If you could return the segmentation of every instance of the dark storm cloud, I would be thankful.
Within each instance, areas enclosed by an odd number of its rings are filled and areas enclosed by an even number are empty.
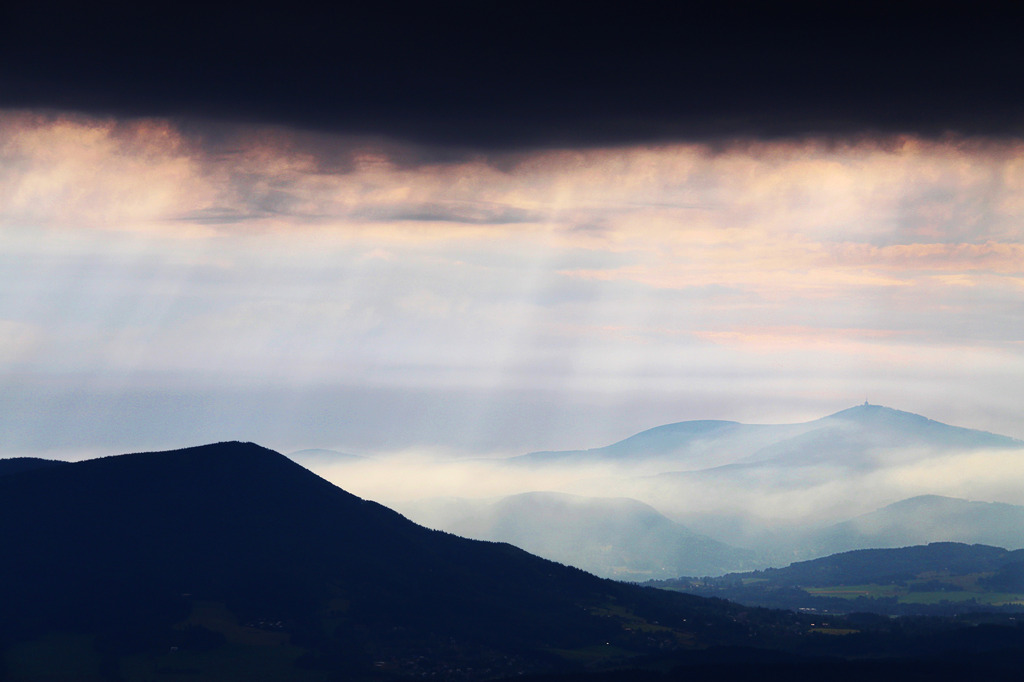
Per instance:
[[[216,6],[40,3],[0,9],[0,106],[69,108],[109,114],[202,117],[401,137],[421,143],[486,148],[600,144],[739,136],[884,133],[1018,135],[1024,133],[1024,9],[1005,3],[802,3],[644,3],[605,7],[529,2],[340,3],[317,11],[297,4]]]

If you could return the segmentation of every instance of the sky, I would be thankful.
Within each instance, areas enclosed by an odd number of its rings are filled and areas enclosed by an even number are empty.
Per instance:
[[[653,5],[576,13],[568,7],[393,4],[340,14],[176,9],[174,16],[126,6],[7,8],[0,53],[0,454],[74,458],[241,438],[285,451],[320,446],[358,454],[418,450],[478,456],[601,446],[659,424],[708,417],[762,424],[807,421],[867,400],[957,424],[1024,438],[1024,344],[1024,102],[1019,12],[998,4],[871,6],[700,4],[684,11]]]

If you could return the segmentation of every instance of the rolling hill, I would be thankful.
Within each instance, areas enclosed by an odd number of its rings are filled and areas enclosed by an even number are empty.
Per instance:
[[[196,679],[246,679],[258,665],[262,679],[323,679],[326,674],[353,679],[373,671],[393,675],[437,675],[458,666],[468,678],[571,668],[579,650],[590,660],[624,660],[659,650],[747,640],[752,626],[737,619],[738,607],[687,596],[665,600],[660,593],[606,580],[530,555],[509,545],[469,540],[418,526],[389,509],[346,493],[277,453],[250,443],[224,443],[176,451],[125,455],[52,466],[39,466],[0,477],[0,599],[4,606],[0,642],[10,679],[56,674],[44,666],[63,660],[75,679],[144,679],[180,668],[194,671]],[[228,676],[215,671],[236,659],[248,662]]]
[[[748,425],[737,422],[716,420],[696,420],[665,425],[649,429],[607,446],[585,450],[531,452],[511,460],[519,465],[550,465],[610,463],[638,466],[646,463],[663,470],[667,466],[674,469],[697,470],[733,462],[776,442],[806,432],[810,427],[804,424],[786,425]]]
[[[345,492],[279,454],[253,444],[238,442],[26,468],[0,476],[0,680],[24,680],[229,682],[235,680],[520,679],[532,673],[554,679],[619,679],[686,680],[757,679],[765,674],[784,674],[787,679],[853,679],[869,671],[874,679],[940,678],[935,673],[975,671],[988,679],[1017,679],[1024,632],[1011,621],[990,618],[979,628],[953,621],[847,620],[774,611],[610,581],[531,555],[508,544],[469,540],[420,527],[391,510]],[[1021,576],[1008,569],[990,576],[1008,584]]]
[[[714,575],[759,567],[754,552],[729,546],[694,532],[664,516],[648,505],[628,498],[595,498],[548,492],[532,492],[490,500],[451,499],[422,501],[401,507],[402,511],[425,525],[475,539],[507,542],[539,556],[580,568],[600,576],[625,580],[637,580],[684,575]]]
[[[936,503],[914,512],[906,505],[874,514],[899,499],[935,500],[963,495],[978,499],[1024,500],[1013,480],[1024,473],[1023,442],[1006,436],[944,424],[917,414],[878,405],[863,404],[811,421],[796,424],[752,425],[731,421],[689,421],[655,427],[608,446],[586,450],[539,452],[503,459],[470,460],[463,470],[461,462],[417,460],[410,479],[441,481],[447,498],[423,502],[399,487],[394,498],[382,490],[393,461],[366,459],[358,466],[320,469],[356,487],[360,475],[371,482],[370,495],[406,512],[429,526],[472,537],[510,542],[547,557],[610,577],[671,577],[671,573],[711,575],[742,567],[777,566],[847,550],[952,541],[1015,547],[1024,546],[1024,517],[1006,505],[980,503],[942,510]]]
[[[991,545],[1013,549],[1024,548],[1024,506],[1001,503],[980,502],[934,495],[922,495],[900,501],[817,532],[807,542],[817,553],[828,554],[862,548],[887,548],[950,541]]]
[[[1013,495],[1006,478],[1021,473],[1020,457],[1024,441],[981,431],[947,425],[915,414],[866,403],[810,422],[786,425],[747,425],[734,422],[682,422],[652,429],[606,447],[583,451],[536,453],[513,459],[515,468],[534,467],[531,471],[579,471],[577,484],[562,490],[584,495],[617,495],[638,499],[694,531],[732,545],[750,548],[776,561],[780,558],[809,558],[839,550],[873,546],[871,541],[849,544],[820,544],[807,534],[870,512],[895,500],[923,495],[947,495],[954,491],[982,499],[992,494]],[[1016,529],[1004,521],[991,535],[908,535],[899,541],[905,544],[943,540],[1017,545],[1008,539]],[[853,541],[856,530],[835,531]]]
[[[365,458],[359,455],[340,452],[334,450],[317,448],[310,448],[289,453],[288,457],[305,468],[314,468],[318,466],[328,466],[341,463],[349,463],[363,461]]]
[[[638,466],[649,462],[664,467],[661,473],[673,471],[696,471],[731,465],[750,465],[764,463],[795,465],[842,459],[846,466],[869,464],[871,455],[879,449],[927,448],[941,450],[995,448],[1024,448],[1024,441],[986,432],[948,425],[911,413],[883,406],[865,403],[810,422],[774,425],[751,425],[730,421],[689,421],[655,427],[608,446],[586,450],[536,452],[514,458],[517,463],[528,464],[626,462]]]
[[[707,596],[716,596],[750,605],[829,613],[869,612],[887,615],[936,614],[950,615],[999,610],[1015,613],[1024,612],[1024,550],[1011,551],[989,545],[939,542],[928,544],[895,548],[855,550],[792,564],[788,566],[702,579],[685,578],[647,583],[654,586]]]

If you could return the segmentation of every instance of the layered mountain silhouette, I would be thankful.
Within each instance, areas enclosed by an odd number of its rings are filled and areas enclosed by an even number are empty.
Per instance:
[[[1020,601],[1024,593],[1024,550],[1013,551],[989,545],[941,542],[895,548],[854,550],[776,568],[727,575],[717,578],[690,579],[686,578],[648,583],[667,589],[675,589],[706,596],[716,596],[751,605],[825,612],[868,612],[889,615],[948,615],[998,610],[1013,613],[1024,611]]]
[[[1024,448],[1024,441],[987,432],[944,424],[906,411],[866,403],[812,421],[794,424],[750,425],[732,421],[689,421],[655,427],[608,446],[586,450],[537,452],[505,460],[515,476],[527,472],[541,481],[545,471],[560,483],[559,491],[594,497],[625,496],[646,504],[690,531],[729,545],[753,549],[761,566],[776,565],[850,549],[884,547],[942,541],[979,542],[1011,547],[1021,546],[1018,519],[1005,508],[938,510],[919,514],[887,512],[884,516],[853,519],[901,498],[960,491],[983,498],[994,485],[1004,485],[992,474]],[[462,532],[526,543],[551,557],[544,534],[554,537],[550,545],[562,547],[560,557],[575,563],[589,559],[569,555],[564,548],[586,546],[585,524],[566,524],[564,532],[533,522],[525,505],[510,505],[503,512],[503,536],[488,528],[466,526]],[[632,557],[625,565],[640,565],[639,556],[619,540],[630,535],[624,531],[604,546]],[[538,528],[529,538],[515,538],[507,528]],[[640,538],[648,532],[638,517],[631,533]],[[699,553],[688,556],[693,570],[703,566]],[[450,518],[438,528],[454,529],[458,519]],[[675,546],[686,547],[684,539],[666,540]],[[706,549],[719,566],[721,553]],[[945,478],[933,474],[936,465],[942,465]],[[942,516],[942,522],[930,522],[929,514]],[[587,566],[608,575],[608,567]],[[993,465],[979,464],[991,456]]]
[[[900,499],[946,493],[952,489],[982,498],[995,486],[1006,486],[994,473],[1024,448],[1024,441],[992,433],[949,425],[906,411],[866,403],[811,421],[796,424],[754,425],[714,420],[687,421],[655,427],[608,446],[586,450],[545,451],[499,460],[472,460],[474,474],[503,479],[516,494],[479,500],[471,484],[462,497],[387,500],[425,525],[469,537],[512,543],[534,553],[608,577],[641,580],[678,575],[710,575],[783,564],[846,550],[951,541],[1022,547],[1020,518],[1005,506],[940,508],[911,512],[908,505],[871,516],[871,512]],[[327,475],[367,476],[376,483],[385,476],[389,462],[363,458],[360,467],[332,470],[331,464],[355,460],[327,452],[312,455],[307,462]],[[458,470],[457,462],[445,461],[439,475]],[[934,475],[936,465],[943,467],[944,477]]]
[[[975,573],[994,573],[1008,566],[1024,561],[1024,550],[1010,551],[1004,548],[980,544],[938,542],[895,548],[865,549],[839,553],[812,560],[797,562],[783,568],[771,568],[738,575],[779,587],[884,584],[910,580],[922,574],[957,576]]]
[[[345,464],[363,461],[367,458],[362,456],[348,453],[339,452],[334,450],[318,448],[312,448],[296,451],[288,454],[289,458],[302,466],[306,468],[313,468],[321,466],[329,466],[337,464]]]
[[[585,450],[551,451],[534,452],[514,458],[514,462],[520,464],[541,465],[609,462],[628,464],[632,466],[648,463],[680,469],[700,469],[730,463],[780,440],[800,435],[808,429],[807,425],[748,425],[737,422],[716,420],[696,420],[665,425],[649,429],[611,445]]]
[[[1024,548],[1024,506],[1001,503],[980,502],[934,495],[924,495],[900,501],[817,532],[808,541],[815,552],[828,554],[866,547],[886,548],[949,541],[989,545],[1014,549]]]
[[[373,665],[406,674],[438,674],[439,661],[494,675],[567,667],[569,659],[554,652],[609,646],[624,657],[663,647],[742,640],[751,634],[730,605],[683,596],[667,600],[656,592],[606,580],[531,555],[508,544],[478,542],[423,528],[388,509],[345,492],[277,453],[250,443],[224,443],[176,451],[127,455],[56,465],[29,466],[0,478],[0,603],[4,604],[0,646],[13,661],[29,642],[47,642],[51,633],[81,633],[93,651],[74,676],[81,679],[117,678],[132,666],[158,665],[153,657],[188,632],[211,647],[227,637],[231,646],[254,646],[209,623],[211,609],[236,623],[283,633],[295,656],[287,670],[368,671]],[[656,621],[663,624],[647,632],[637,626]],[[194,666],[215,665],[200,657]]]
[[[859,464],[875,450],[885,448],[927,447],[942,450],[992,448],[1024,448],[1024,441],[981,431],[947,425],[912,413],[865,403],[810,422],[778,425],[749,425],[731,421],[704,420],[683,422],[655,427],[608,446],[585,450],[534,452],[515,459],[525,464],[610,461],[637,464],[653,461],[678,471],[693,471],[728,465],[750,465],[767,462],[793,464],[840,460],[849,465]]]
[[[987,448],[1024,448],[1024,442],[992,433],[948,425],[911,413],[876,405],[863,404],[809,423],[812,428],[803,434],[775,443],[756,452],[744,460],[743,464],[765,463],[806,464],[840,460],[846,467],[870,467],[879,464],[878,455],[892,450],[925,449],[930,453],[954,450],[975,450]]]
[[[876,660],[889,679],[903,679],[910,668],[929,672],[982,670],[986,679],[1008,679],[1017,672],[1024,631],[1014,627],[965,630],[955,622],[904,625],[886,620],[858,623],[765,610],[610,581],[529,554],[506,543],[481,542],[423,528],[383,506],[353,496],[279,454],[253,444],[232,442],[167,452],[132,454],[71,463],[16,462],[0,465],[0,680],[230,680],[487,679],[644,665],[648,671],[603,679],[754,679],[768,669],[806,680],[853,670],[848,659]],[[995,585],[1013,585],[1022,578],[1018,563],[1008,563],[990,576]],[[834,634],[856,631],[866,636],[835,639]],[[952,641],[957,642],[955,659],[944,658]],[[548,517],[561,512],[556,499]]]
[[[510,543],[539,556],[578,567],[601,576],[626,580],[637,580],[684,575],[715,575],[758,567],[754,552],[733,547],[694,532],[666,517],[649,505],[627,498],[597,498],[548,492],[532,492],[491,500],[447,499],[421,501],[401,508],[420,522],[466,537]]]

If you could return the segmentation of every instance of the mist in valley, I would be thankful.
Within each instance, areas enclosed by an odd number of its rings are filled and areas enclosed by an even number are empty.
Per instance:
[[[394,508],[418,523],[469,537],[510,542],[535,553],[604,575],[626,579],[721,573],[782,564],[849,549],[942,541],[985,542],[1013,549],[1024,546],[1015,511],[1024,503],[1024,493],[1013,483],[1024,475],[1024,443],[1011,438],[942,424],[917,415],[876,405],[865,405],[801,424],[763,425],[699,421],[660,426],[603,448],[481,458],[418,450],[357,457],[321,451],[314,457],[296,452],[295,459],[346,490]],[[907,501],[919,498],[915,513],[907,513]],[[963,518],[963,506],[974,503],[972,515]]]

